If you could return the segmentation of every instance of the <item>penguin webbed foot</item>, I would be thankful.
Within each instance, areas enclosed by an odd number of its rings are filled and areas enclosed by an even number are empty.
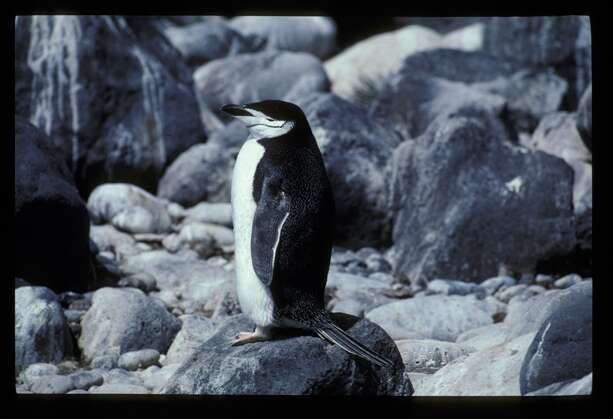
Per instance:
[[[271,338],[270,332],[268,330],[257,327],[254,332],[241,332],[237,335],[234,338],[231,342],[231,346],[237,346],[249,343],[270,340]]]

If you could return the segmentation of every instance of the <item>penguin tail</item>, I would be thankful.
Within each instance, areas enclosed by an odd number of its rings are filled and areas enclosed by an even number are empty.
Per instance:
[[[317,326],[312,326],[312,330],[321,338],[339,346],[344,350],[350,353],[360,357],[380,366],[384,366],[389,368],[393,366],[392,361],[377,354],[359,342],[349,335],[339,327],[333,323],[331,319],[321,320]]]

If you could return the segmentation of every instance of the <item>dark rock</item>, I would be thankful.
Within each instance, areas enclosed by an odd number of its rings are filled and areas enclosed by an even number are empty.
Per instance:
[[[66,319],[57,297],[52,291],[44,287],[21,287],[15,290],[15,368],[17,373],[30,364],[45,362],[45,363],[58,363],[67,355],[71,355],[73,350],[71,338]]]
[[[554,383],[574,379],[579,379],[592,372],[592,297],[576,292],[573,299],[566,299],[565,304],[560,304],[542,324],[539,329],[527,352],[521,369],[520,382],[522,394],[531,392]]]
[[[547,386],[524,395],[528,396],[563,396],[586,395],[592,394],[592,372],[579,380],[569,380],[557,383],[551,384]]]
[[[109,181],[128,181],[153,191],[163,168],[184,150],[206,137],[199,117],[189,69],[181,61],[180,54],[146,18],[111,16],[41,15],[19,17],[16,26],[15,50],[20,52],[16,55],[15,69],[16,73],[15,97],[17,114],[30,120],[51,137],[51,141],[61,149],[63,158],[70,163],[79,190],[85,197],[98,184]]]
[[[333,52],[336,45],[336,26],[334,20],[328,17],[318,16],[237,16],[230,21],[230,26],[247,37],[262,39],[267,49],[303,52],[310,53],[321,58],[325,58]]]
[[[206,143],[194,146],[178,157],[168,168],[160,180],[158,188],[158,196],[180,204],[184,206],[193,206],[202,201],[217,202],[228,202],[230,197],[232,170],[234,161],[219,145]]]
[[[575,243],[572,203],[572,170],[561,160],[541,152],[531,152],[503,141],[489,127],[488,119],[471,116],[458,115],[437,119],[421,137],[401,144],[395,151],[392,162],[391,189],[391,204],[395,219],[393,234],[394,246],[398,255],[394,273],[407,275],[411,279],[443,277],[474,281],[497,275],[501,263],[521,272],[533,271],[538,261],[552,255],[565,254],[571,251]]]
[[[592,86],[590,82],[589,86],[586,90],[581,98],[577,115],[577,129],[585,145],[591,153],[592,151]]]
[[[400,142],[400,138],[384,126],[371,118],[360,108],[332,94],[324,94],[314,93],[301,98],[297,103],[305,112],[323,156],[327,172],[334,192],[336,211],[336,242],[340,245],[351,247],[358,247],[366,245],[382,245],[389,244],[390,226],[389,212],[386,207],[385,194],[386,177],[385,169],[394,149]]]
[[[241,330],[252,330],[253,324],[242,315],[229,318],[215,335],[202,344],[196,353],[181,365],[160,392],[166,394],[275,394],[307,395],[311,394],[378,395],[409,395],[413,392],[410,382],[403,377],[404,366],[397,348],[388,335],[380,328],[366,320],[361,320],[337,312],[334,317],[337,324],[363,343],[394,362],[394,367],[390,369],[379,367],[350,355],[338,347],[309,334],[287,331],[279,332],[282,336],[272,341],[260,342],[234,347],[229,345],[230,340]]]
[[[15,230],[16,234],[15,251],[15,275],[33,284],[46,286],[57,292],[70,290],[82,292],[95,283],[95,275],[91,262],[89,248],[89,234],[90,222],[87,209],[76,188],[71,173],[46,136],[42,132],[22,118],[15,116]]]

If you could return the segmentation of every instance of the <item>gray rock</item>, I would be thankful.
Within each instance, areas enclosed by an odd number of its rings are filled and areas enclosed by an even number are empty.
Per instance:
[[[508,332],[508,326],[503,323],[497,323],[469,330],[459,335],[456,341],[457,343],[461,343],[464,347],[472,347],[479,351],[505,343]]]
[[[481,46],[483,27],[477,24],[456,31],[446,35],[441,35],[431,29],[415,25],[409,26],[393,31],[378,34],[356,43],[325,62],[325,68],[331,79],[333,92],[346,99],[353,99],[360,94],[360,89],[370,81],[376,83],[398,70],[405,59],[409,58],[420,52],[434,50],[441,48],[452,48],[464,51],[478,50]]]
[[[577,129],[585,145],[591,153],[592,149],[592,88],[591,83],[582,95],[577,113]]]
[[[493,295],[503,286],[509,287],[515,285],[517,281],[514,278],[506,276],[496,276],[498,277],[493,277],[486,280],[481,283],[480,286],[485,289],[487,295]]]
[[[226,115],[220,110],[221,106],[230,103],[244,104],[267,99],[282,99],[293,90],[293,94],[300,96],[312,91],[329,91],[329,81],[321,63],[316,57],[306,53],[271,50],[252,54],[242,54],[213,61],[202,66],[194,72],[196,94],[200,104],[202,117],[207,125],[217,129],[222,126],[223,121],[229,121],[230,117]],[[293,88],[300,83],[303,78],[309,81],[298,92]]]
[[[167,365],[177,363],[182,363],[195,353],[200,346],[210,337],[216,332],[216,323],[204,316],[200,315],[184,315],[178,318],[182,323],[181,329],[176,336],[167,353],[164,362]]]
[[[106,355],[101,355],[94,357],[90,363],[90,367],[94,368],[106,370],[111,370],[117,368],[118,364],[119,354],[104,354]]]
[[[282,339],[233,347],[227,344],[240,330],[251,330],[254,326],[242,315],[229,318],[221,327],[219,331],[204,343],[195,354],[181,365],[159,393],[168,394],[331,394],[410,395],[413,389],[403,375],[404,365],[396,347],[393,342],[382,329],[366,320],[359,320],[351,316],[336,314],[334,318],[340,326],[348,330],[351,335],[382,355],[391,359],[396,367],[392,369],[380,368],[369,363],[359,361],[338,347],[313,336],[296,335]]]
[[[101,252],[105,252],[109,251],[116,255],[118,260],[122,260],[127,257],[135,255],[141,252],[137,245],[137,243],[132,236],[118,230],[110,224],[105,224],[103,225],[92,225],[90,229],[90,238],[97,246]]]
[[[142,380],[135,374],[123,369],[116,368],[114,369],[100,371],[104,379],[104,384],[134,385],[138,386],[142,386]]]
[[[245,36],[264,40],[266,49],[305,52],[310,53],[324,59],[332,53],[336,45],[336,24],[332,18],[320,16],[238,16],[230,20],[230,26]]]
[[[29,389],[33,382],[41,378],[39,377],[58,375],[59,373],[59,369],[56,365],[45,363],[35,363],[31,364],[20,373],[18,377],[18,383],[23,383],[26,389]]]
[[[182,61],[180,54],[152,24],[151,19],[131,16],[34,15],[20,17],[16,25],[15,46],[19,52],[15,58],[16,83],[15,87],[16,113],[31,121],[51,137],[73,169],[79,188],[85,197],[99,184],[105,182],[129,182],[153,191],[165,165],[190,146],[206,138],[199,116],[190,70]],[[113,71],[100,72],[100,68],[112,68]]]
[[[139,369],[143,369],[153,365],[157,364],[159,360],[160,354],[157,350],[153,349],[143,349],[141,350],[123,353],[119,358],[118,363],[119,367],[132,371]]]
[[[558,305],[552,313],[541,325],[527,352],[521,369],[520,384],[522,394],[528,393],[558,382],[574,379],[579,379],[592,372],[592,297],[575,292],[573,298],[566,299],[565,304]]]
[[[394,339],[431,339],[454,342],[460,334],[467,330],[493,323],[486,304],[482,301],[467,297],[455,296],[432,295],[416,299],[407,299],[394,302],[378,307],[367,313],[365,317],[381,326]]]
[[[440,277],[469,281],[477,281],[497,274],[501,263],[521,272],[533,270],[539,261],[553,254],[566,254],[571,252],[576,243],[572,203],[572,170],[561,160],[541,152],[533,152],[511,145],[495,135],[488,119],[482,116],[466,115],[439,118],[430,126],[425,134],[414,140],[404,142],[393,152],[391,182],[391,205],[395,217],[393,234],[394,246],[398,255],[394,273],[416,280]]]
[[[111,183],[98,186],[89,196],[87,206],[94,222],[99,223],[110,222],[118,229],[131,233],[160,233],[169,232],[171,225],[171,220],[164,203],[146,191],[134,185],[123,183]]]
[[[188,222],[182,224],[179,234],[170,236],[163,242],[165,247],[170,251],[175,252],[181,248],[193,249],[202,257],[209,257],[225,247],[234,245],[234,234],[231,229],[223,226],[213,224],[198,222]]]
[[[582,282],[564,290],[538,295],[524,303],[517,304],[514,309],[510,306],[509,311],[504,323],[509,326],[509,333],[507,341],[529,333],[536,332],[540,329],[550,316],[557,311],[563,312],[565,307],[572,306],[579,303],[576,301],[584,301],[586,297],[591,299],[592,293],[592,286],[591,281],[582,281]]]
[[[412,384],[416,392],[420,391],[420,390],[425,384],[430,377],[432,377],[432,374],[423,373],[415,372],[406,372],[405,370],[405,373]]]
[[[207,141],[207,143],[216,145],[228,151],[228,155],[235,159],[244,141],[248,138],[249,132],[245,124],[241,121],[237,120],[233,120],[226,125],[220,126],[217,130],[213,131]]]
[[[15,368],[17,373],[32,363],[59,363],[66,355],[71,355],[73,350],[67,322],[57,297],[52,291],[45,287],[20,287],[15,291]]]
[[[553,285],[557,288],[560,289],[565,289],[577,284],[581,282],[583,280],[582,279],[579,275],[575,274],[570,274],[556,280]]]
[[[528,286],[523,284],[517,284],[504,289],[496,293],[495,297],[501,301],[507,303],[512,299],[518,296],[526,294],[533,294],[528,290]]]
[[[592,372],[581,379],[577,380],[570,380],[552,384],[537,390],[524,394],[527,396],[563,396],[586,395],[592,394]]]
[[[485,290],[477,284],[468,283],[461,281],[445,279],[435,279],[428,282],[427,290],[434,294],[451,295],[457,295],[480,294],[485,295]]]
[[[85,311],[81,310],[77,310],[67,309],[68,310],[64,310],[64,315],[66,319],[69,323],[79,323],[81,319],[85,312]]]
[[[122,384],[118,383],[114,384],[106,384],[106,383],[98,387],[98,386],[90,388],[89,392],[95,394],[147,394],[150,392],[144,387],[139,385],[127,384]]]
[[[385,191],[387,180],[385,169],[394,149],[401,139],[384,125],[369,117],[364,110],[332,94],[313,93],[296,98],[295,102],[304,110],[323,156],[328,175],[334,192],[337,219],[336,230],[336,241],[339,245],[352,247],[389,244],[390,226],[391,222],[385,199]]]
[[[181,365],[180,363],[175,363],[173,364],[168,364],[152,373],[143,379],[143,383],[145,387],[153,393],[157,393],[169,380]]]
[[[218,202],[227,202],[230,198],[230,186],[233,162],[225,150],[217,145],[208,143],[195,145],[183,153],[169,166],[160,180],[158,188],[158,196],[188,207],[203,201]]]
[[[431,376],[415,395],[426,396],[520,396],[519,375],[523,358],[535,334],[530,333],[506,343],[472,353],[464,358],[459,358],[451,362]]]
[[[79,345],[82,350],[82,355],[86,360],[102,354],[113,347],[118,346],[121,354],[146,348],[154,349],[165,353],[180,328],[180,322],[169,313],[164,307],[154,303],[151,299],[141,294],[124,289],[102,288],[95,292],[92,306],[82,320],[82,331],[79,341]]]
[[[548,275],[538,274],[535,279],[535,283],[544,287],[550,287],[554,282],[554,278]]]
[[[86,390],[93,386],[98,386],[103,384],[104,379],[102,374],[96,371],[80,371],[70,375],[69,377],[72,381],[75,389]]]
[[[123,278],[117,284],[122,287],[130,287],[137,288],[141,290],[146,293],[148,293],[157,289],[157,283],[155,279],[152,275],[145,272],[141,272],[139,273],[133,274]]]
[[[246,37],[237,31],[232,29],[224,20],[220,20],[193,23],[185,26],[169,27],[164,30],[164,34],[169,40],[181,53],[186,62],[190,65],[194,66],[203,64],[210,61],[232,55],[256,51],[257,45],[256,39]]]
[[[423,340],[405,339],[396,341],[399,350],[405,365],[405,371],[412,372],[433,373],[446,365],[453,360],[467,355],[475,350],[467,346],[454,343],[427,339]]]
[[[30,389],[32,393],[45,394],[63,394],[76,388],[73,380],[69,376],[57,375],[51,375],[49,376],[44,376],[40,377],[32,383]]]
[[[196,222],[217,224],[228,227],[232,227],[232,208],[230,203],[226,202],[219,202],[215,203],[207,202],[201,202],[185,211],[185,218],[184,222]]]

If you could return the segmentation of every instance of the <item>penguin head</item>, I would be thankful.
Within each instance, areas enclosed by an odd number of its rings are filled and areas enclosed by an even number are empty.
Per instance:
[[[281,136],[299,127],[308,126],[306,118],[302,110],[296,105],[292,103],[279,100],[266,100],[263,101],[240,105],[229,104],[222,107],[221,110],[244,122],[253,135],[260,138],[272,138]]]

